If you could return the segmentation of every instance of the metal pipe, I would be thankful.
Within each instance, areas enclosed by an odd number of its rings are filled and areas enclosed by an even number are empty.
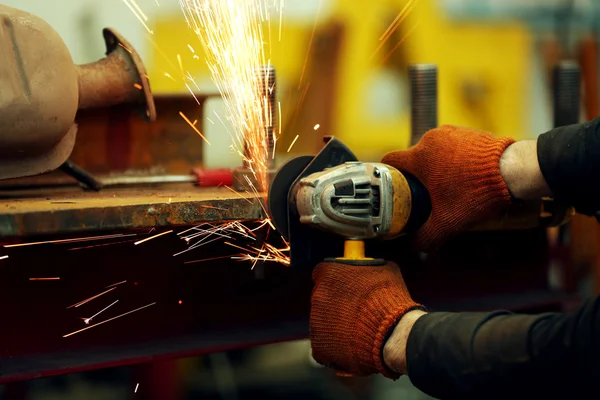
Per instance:
[[[438,126],[437,105],[437,93],[438,79],[437,66],[433,64],[416,64],[409,67],[409,73],[411,96],[411,146],[415,145],[426,132]]]
[[[552,80],[553,90],[554,128],[578,123],[580,120],[581,79],[581,75],[580,68],[577,62],[570,60],[560,61],[554,68]]]

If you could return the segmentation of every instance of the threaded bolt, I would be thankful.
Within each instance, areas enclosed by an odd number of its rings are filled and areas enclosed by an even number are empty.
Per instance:
[[[580,95],[581,89],[580,84],[581,74],[579,65],[575,61],[567,60],[561,62],[554,67],[552,80],[553,88],[554,127],[559,127],[578,123],[580,119]]]
[[[416,64],[409,67],[409,75],[411,90],[411,146],[416,144],[426,132],[438,126],[437,105],[437,66],[432,64]]]
[[[267,164],[270,170],[273,166],[275,161],[273,155],[275,140],[274,136],[277,130],[277,110],[276,87],[276,72],[273,66],[269,65],[258,68],[256,72],[256,78],[261,104],[263,124],[265,128],[264,135],[264,139]],[[245,160],[249,159],[249,143],[245,142]],[[247,168],[247,160],[243,164]]]

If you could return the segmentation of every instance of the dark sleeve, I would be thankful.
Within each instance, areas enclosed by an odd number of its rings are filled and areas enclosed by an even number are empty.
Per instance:
[[[600,185],[598,181],[600,174],[600,117],[590,122],[557,128],[539,136],[537,144],[538,159],[541,171],[553,194],[556,201],[573,207],[580,213],[592,216],[600,207]]]
[[[584,393],[597,394],[600,387],[600,297],[583,305],[576,313],[568,314],[518,315],[507,312],[483,313],[430,313],[417,320],[409,335],[406,351],[408,374],[413,384],[422,391],[434,397],[444,399],[504,399],[533,398],[548,399],[561,397],[566,398],[598,398]]]

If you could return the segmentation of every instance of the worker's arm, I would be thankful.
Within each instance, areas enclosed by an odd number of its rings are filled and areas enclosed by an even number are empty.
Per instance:
[[[442,399],[468,399],[549,398],[589,398],[580,395],[596,393],[600,384],[600,298],[596,298],[572,314],[514,315],[507,312],[481,313],[434,313],[426,314],[416,311],[405,314],[384,347],[384,358],[386,365],[396,372],[407,373],[414,385],[427,394]]]
[[[500,160],[500,172],[514,198],[526,200],[549,196],[564,204],[575,207],[579,213],[591,215],[600,209],[600,185],[595,183],[600,173],[600,118],[590,122],[557,128],[543,134],[536,140],[519,141],[509,146],[504,152]]]
[[[466,128],[443,126],[427,133],[416,146],[407,151],[392,152],[383,158],[383,162],[413,175],[423,183],[429,191],[432,202],[432,212],[429,219],[416,235],[416,246],[423,250],[433,250],[449,238],[467,229],[473,224],[499,214],[514,199],[526,200],[549,196],[564,205],[574,207],[580,213],[592,215],[600,208],[600,185],[596,183],[600,170],[600,118],[590,122],[558,128],[543,134],[536,140],[515,142],[508,138],[494,138],[491,134]]]
[[[323,264],[316,268],[311,315],[311,339],[315,358],[324,364],[359,375],[378,372],[392,378],[406,372],[417,387],[429,394],[447,399],[490,398],[575,398],[593,387],[596,391],[585,397],[596,398],[600,378],[600,300],[596,299],[570,315],[548,314],[537,316],[513,315],[507,312],[481,313],[425,313],[412,301],[394,266],[356,268],[337,264]],[[417,146],[408,151],[388,154],[383,161],[415,176],[428,188],[432,202],[432,215],[418,234],[417,245],[429,250],[479,220],[492,216],[516,198],[534,198],[550,194],[557,200],[576,207],[579,212],[591,214],[600,207],[600,190],[595,183],[600,167],[600,119],[589,123],[553,130],[541,136],[537,142],[515,142],[509,139],[497,139],[487,133],[461,128],[446,126],[428,133]],[[361,271],[361,285],[355,284],[355,275]]]
[[[384,348],[384,361],[394,372],[407,373],[414,385],[430,395],[441,398],[487,398],[532,397],[545,398],[584,392],[596,388],[600,373],[600,298],[595,298],[573,314],[513,315],[507,312],[481,313],[436,313],[426,314],[420,311],[409,312],[401,319]],[[594,214],[600,207],[600,185],[595,183],[600,169],[600,118],[592,122],[554,129],[540,136],[537,141],[522,141],[509,145],[500,158],[500,172],[514,198],[531,199],[549,196],[586,214]]]

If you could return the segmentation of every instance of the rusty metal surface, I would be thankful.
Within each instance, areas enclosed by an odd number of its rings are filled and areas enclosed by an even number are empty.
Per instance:
[[[189,184],[172,184],[132,189],[124,188],[107,189],[100,192],[88,192],[73,188],[33,191],[10,191],[0,192],[0,236],[26,236],[30,235],[77,233],[108,230],[192,225],[203,222],[214,222],[228,220],[254,220],[263,217],[263,210],[258,200],[247,195],[234,193],[226,188],[199,188]]]
[[[154,97],[157,114],[156,122],[148,123],[140,120],[135,112],[129,108],[121,106],[91,110],[80,110],[76,118],[79,134],[70,159],[93,174],[106,173],[145,172],[152,169],[153,173],[176,174],[189,174],[192,169],[203,166],[203,156],[206,144],[179,114],[181,111],[190,121],[198,120],[198,127],[202,132],[203,108],[189,95],[158,95]],[[202,105],[210,95],[197,95],[198,99]]]

